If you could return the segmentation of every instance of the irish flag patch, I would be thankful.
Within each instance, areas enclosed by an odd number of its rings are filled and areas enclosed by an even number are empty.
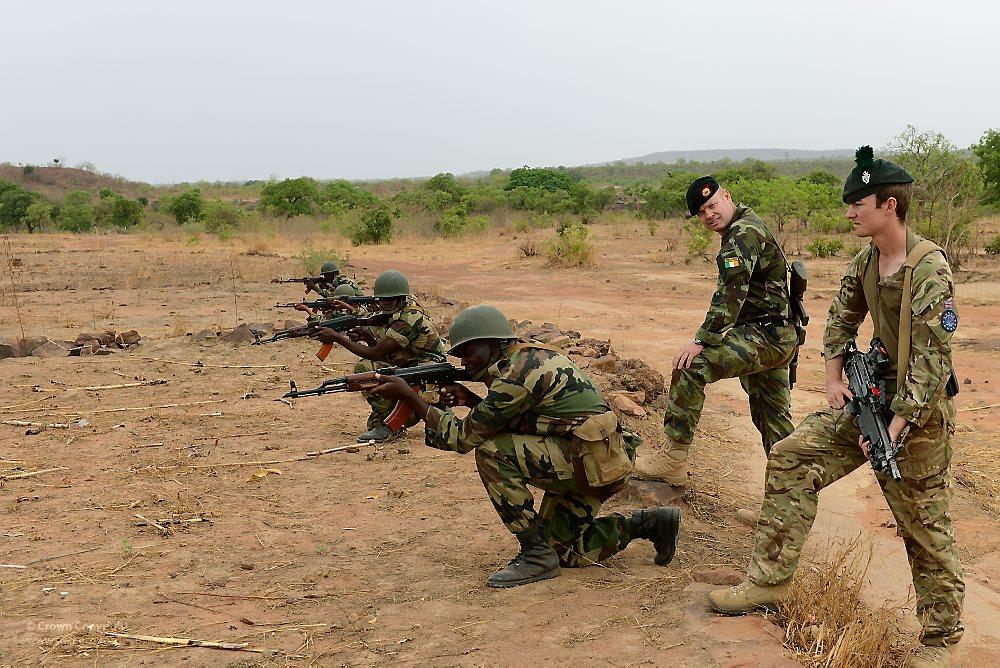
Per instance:
[[[730,257],[723,260],[724,268],[729,269],[736,268],[740,266],[740,259],[737,257]]]

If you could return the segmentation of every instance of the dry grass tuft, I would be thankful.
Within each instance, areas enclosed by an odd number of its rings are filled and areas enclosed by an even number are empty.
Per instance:
[[[782,605],[776,620],[785,628],[785,644],[796,653],[797,659],[810,668],[894,667],[904,664],[918,646],[916,638],[902,627],[902,609],[884,605],[874,608],[862,600],[861,594],[872,554],[870,544],[865,548],[859,538],[838,546],[831,544],[824,555],[817,559],[815,565],[803,571],[795,579],[790,596]]]

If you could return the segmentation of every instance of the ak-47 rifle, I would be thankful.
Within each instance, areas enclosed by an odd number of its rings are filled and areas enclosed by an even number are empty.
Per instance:
[[[327,380],[316,388],[305,390],[298,390],[294,381],[290,381],[290,390],[282,398],[297,398],[322,395],[328,393],[355,392],[373,389],[382,383],[375,376],[393,376],[401,378],[415,389],[430,385],[445,385],[471,379],[466,371],[447,362],[442,362],[410,367],[386,367],[373,372],[358,373]],[[412,408],[406,401],[399,401],[384,422],[394,433],[403,428],[413,414]]]
[[[306,276],[308,277],[292,278],[275,278],[271,279],[271,283],[277,283],[281,284],[288,283],[303,283],[308,285],[328,283],[328,281],[323,277]]]
[[[365,306],[373,304],[377,298],[370,296],[343,296],[341,297],[322,298],[310,301],[277,303],[275,306],[279,308],[294,308],[301,305],[314,309],[323,310],[330,310],[336,308],[335,302],[340,301],[352,305]]]
[[[877,337],[872,340],[870,352],[861,353],[852,341],[844,356],[844,369],[853,398],[846,407],[854,419],[861,433],[869,442],[869,458],[873,469],[877,472],[889,474],[894,480],[899,480],[901,476],[895,457],[901,448],[901,444],[894,444],[890,439],[884,417],[891,398],[886,396],[884,373],[892,366],[889,354],[882,341]]]
[[[799,348],[806,342],[806,327],[809,322],[809,317],[804,304],[804,295],[806,291],[808,279],[805,265],[800,261],[795,261],[791,263],[789,279],[789,290],[791,323],[795,328],[798,338],[795,351],[789,365],[789,389],[793,387],[796,381],[799,352]]]
[[[360,318],[354,315],[343,315],[331,319],[315,321],[299,327],[278,332],[266,339],[257,338],[251,345],[260,345],[281,340],[310,336],[320,329],[327,328],[340,332],[344,332],[360,327],[384,325],[390,321],[393,313],[387,312],[380,312],[368,317]],[[323,344],[316,355],[322,362],[326,359],[334,344]]]

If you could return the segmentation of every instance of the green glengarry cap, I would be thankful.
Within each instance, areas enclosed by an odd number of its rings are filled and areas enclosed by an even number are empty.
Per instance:
[[[848,204],[855,202],[876,192],[885,185],[913,183],[914,179],[904,168],[887,160],[874,158],[873,149],[869,146],[862,146],[856,152],[856,165],[845,182],[843,193],[843,201]]]
[[[449,334],[449,351],[452,355],[458,347],[469,341],[481,339],[511,339],[516,338],[506,317],[499,309],[488,305],[480,304],[465,309],[457,315],[450,327]]]
[[[380,298],[386,298],[408,296],[410,292],[408,281],[404,275],[400,272],[395,270],[387,270],[379,275],[376,279],[374,284],[373,291],[374,296]]]

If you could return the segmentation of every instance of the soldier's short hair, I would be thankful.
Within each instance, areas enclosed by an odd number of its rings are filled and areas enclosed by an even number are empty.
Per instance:
[[[890,197],[896,199],[896,213],[901,224],[905,223],[908,210],[912,198],[913,190],[913,183],[900,183],[898,184],[888,184],[878,189],[875,194],[877,207],[881,207]]]

